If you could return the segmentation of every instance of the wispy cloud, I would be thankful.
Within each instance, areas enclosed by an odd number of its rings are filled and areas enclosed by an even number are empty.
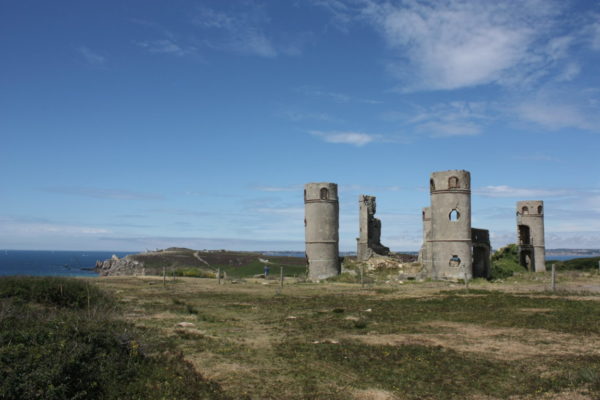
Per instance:
[[[208,42],[213,48],[225,48],[239,53],[256,55],[269,58],[275,57],[277,53],[274,45],[261,28],[263,24],[268,22],[266,15],[261,8],[255,8],[233,14],[229,14],[206,7],[199,7],[197,13],[193,19],[193,23],[197,26],[204,29],[216,31],[220,31],[222,35],[221,39],[217,41],[213,40]]]
[[[578,33],[568,32],[556,37],[553,28],[561,14],[563,4],[553,1],[528,0],[519,2],[506,1],[486,2],[467,0],[453,0],[441,2],[426,2],[406,1],[398,3],[378,2],[367,0],[361,14],[383,37],[396,58],[390,61],[387,68],[403,82],[402,89],[406,91],[423,89],[446,90],[493,83],[504,85],[521,85],[546,74],[560,62],[567,58],[568,51]]]
[[[381,139],[381,135],[376,135],[357,132],[340,132],[336,131],[330,132],[314,131],[310,131],[311,135],[318,137],[324,141],[329,143],[342,144],[347,144],[352,145],[357,147],[361,147],[367,144]]]
[[[413,126],[415,131],[427,134],[432,137],[465,136],[471,136],[480,134],[482,132],[486,122],[493,118],[493,113],[487,103],[483,102],[476,102],[454,101],[455,102],[442,103],[436,104],[427,108],[413,104],[410,112],[387,112],[382,115],[383,119],[391,121],[400,121]]]
[[[590,131],[600,132],[600,97],[596,91],[588,91],[588,92],[577,90],[568,91],[560,90],[545,90],[539,92],[535,98],[524,101],[518,105],[515,110],[518,116],[523,120],[536,123],[547,129],[556,130],[567,128],[573,128]]]
[[[297,89],[300,93],[310,96],[324,97],[338,103],[351,103],[374,104],[382,104],[382,101],[350,95],[348,94],[330,91],[326,91],[311,87],[304,86]]]
[[[573,192],[566,189],[546,189],[524,188],[520,188],[503,185],[499,185],[497,186],[487,186],[475,189],[473,192],[477,195],[485,197],[502,198],[511,198],[526,199],[555,197],[572,195]]]
[[[164,198],[163,196],[158,194],[137,192],[126,190],[83,187],[47,187],[42,190],[52,193],[71,195],[100,199],[123,200],[160,200]]]
[[[91,235],[106,234],[112,232],[108,229],[92,226],[58,223],[27,218],[21,218],[0,216],[0,235],[6,233],[17,235],[31,236],[52,234],[61,235]]]
[[[256,186],[252,187],[252,189],[265,192],[301,192],[303,189],[303,185],[298,184],[300,185],[280,186]]]
[[[559,158],[546,154],[538,152],[535,152],[531,154],[518,155],[513,157],[514,159],[532,161],[541,161],[554,162],[561,161]]]
[[[176,43],[175,39],[161,39],[159,40],[133,42],[138,46],[150,53],[174,55],[179,57],[194,54],[198,51],[194,46],[187,46],[180,44]]]
[[[106,58],[103,56],[85,46],[80,46],[77,50],[79,54],[83,57],[86,62],[91,65],[98,66],[102,65],[106,62]]]
[[[307,121],[305,120],[314,121],[337,122],[342,122],[344,121],[327,113],[321,112],[307,112],[293,111],[289,110],[282,113],[283,116],[294,122]]]

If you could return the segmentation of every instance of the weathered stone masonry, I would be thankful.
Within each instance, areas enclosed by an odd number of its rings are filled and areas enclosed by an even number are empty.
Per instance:
[[[357,259],[360,261],[366,261],[374,254],[385,255],[389,254],[390,249],[382,245],[380,241],[381,233],[381,221],[374,217],[376,210],[376,197],[365,195],[359,195],[359,238],[357,238]]]
[[[319,183],[309,183],[305,185],[304,192],[305,214],[305,248],[308,265],[308,277],[312,280],[319,280],[338,275],[340,271],[339,250],[339,205],[337,189],[337,184],[325,182]]]
[[[538,272],[545,271],[545,250],[544,227],[544,205],[542,200],[530,200],[528,201],[519,201],[516,206],[517,210],[516,214],[517,218],[517,230],[519,249],[519,260],[521,265],[525,267],[530,271]]]

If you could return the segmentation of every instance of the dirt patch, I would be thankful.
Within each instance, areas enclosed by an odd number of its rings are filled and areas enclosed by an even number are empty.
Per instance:
[[[517,310],[521,312],[532,313],[537,313],[552,312],[553,310],[549,308],[521,308]]]
[[[378,389],[374,389],[358,390],[358,389],[353,391],[352,395],[354,399],[359,400],[399,400],[400,398],[389,392],[384,390]]]
[[[489,357],[502,360],[517,360],[540,356],[583,355],[600,354],[600,337],[595,335],[585,337],[536,329],[496,328],[477,325],[439,321],[422,325],[429,329],[440,329],[444,332],[434,333],[402,334],[382,334],[350,335],[345,337],[374,345],[415,345],[441,346],[461,352],[467,352],[484,354]]]

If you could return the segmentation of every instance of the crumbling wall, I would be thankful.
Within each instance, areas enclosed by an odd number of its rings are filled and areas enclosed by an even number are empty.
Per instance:
[[[360,261],[365,261],[375,254],[384,255],[389,255],[389,248],[381,244],[381,221],[374,217],[376,210],[376,197],[367,195],[359,195],[359,238],[357,238],[357,259]]]

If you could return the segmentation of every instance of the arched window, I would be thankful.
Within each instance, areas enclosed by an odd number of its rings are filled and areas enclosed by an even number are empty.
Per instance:
[[[527,206],[523,206],[522,209],[522,214],[525,215],[529,213],[529,210]]]
[[[426,215],[424,210],[422,213],[422,219],[425,220]]]
[[[460,219],[460,214],[457,209],[453,209],[450,213],[449,216],[449,220],[452,221],[458,221],[459,217]]]
[[[320,193],[320,199],[323,200],[328,200],[328,189],[326,188],[321,188]]]
[[[538,214],[542,214],[543,212],[543,206],[541,205],[539,205],[537,210],[538,212]]]
[[[433,179],[430,179],[430,190],[433,191],[435,190],[435,186],[434,181]]]
[[[306,201],[307,194],[306,189],[304,189],[304,198]]]
[[[459,188],[459,181],[457,177],[455,176],[453,176],[448,179],[448,185],[449,189],[458,188]]]

